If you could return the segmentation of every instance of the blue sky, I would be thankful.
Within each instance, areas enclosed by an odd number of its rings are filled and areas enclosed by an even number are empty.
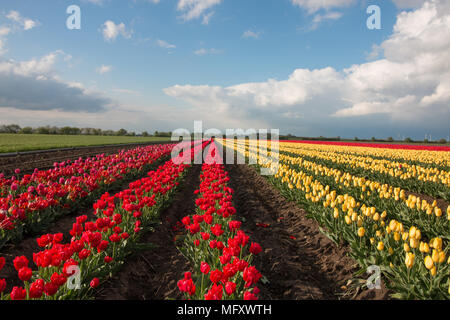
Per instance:
[[[444,57],[449,55],[448,39],[443,44],[422,35],[440,33],[450,39],[448,6],[445,1],[395,0],[378,1],[336,0],[98,0],[63,1],[3,0],[0,9],[0,82],[5,90],[0,90],[0,124],[15,122],[21,125],[70,125],[139,131],[170,130],[183,127],[192,130],[194,120],[204,120],[204,128],[279,128],[281,132],[308,136],[377,137],[405,137],[423,138],[425,133],[438,137],[448,137],[450,75],[448,64],[444,68],[434,56]],[[66,25],[66,7],[74,4],[81,8],[81,30],[67,30]],[[381,30],[369,30],[366,25],[368,6],[374,4],[381,8]]]

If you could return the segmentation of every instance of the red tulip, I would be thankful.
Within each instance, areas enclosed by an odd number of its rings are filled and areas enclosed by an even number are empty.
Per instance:
[[[200,271],[204,274],[208,274],[210,270],[210,268],[209,264],[205,262],[201,262]]]
[[[98,278],[93,278],[91,282],[90,281],[90,286],[91,288],[95,288],[98,287],[99,283],[100,285],[100,282]]]
[[[235,292],[236,288],[236,283],[232,282],[227,282],[225,285],[225,290],[228,295],[232,295]]]
[[[24,300],[26,297],[26,290],[21,287],[14,286],[12,290],[10,296],[11,296],[11,300]]]
[[[24,281],[29,281],[32,275],[32,271],[31,269],[27,267],[24,267],[20,269],[18,273],[18,276],[20,280],[26,282]]]
[[[259,254],[262,250],[261,246],[257,243],[253,243],[252,241],[249,251],[253,254],[255,255]]]
[[[5,264],[5,258],[4,257],[0,257],[0,272],[2,270]]]
[[[0,279],[0,293],[2,293],[6,288],[6,280],[4,279]]]

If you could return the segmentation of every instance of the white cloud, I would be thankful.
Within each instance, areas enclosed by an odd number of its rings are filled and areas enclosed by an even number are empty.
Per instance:
[[[48,54],[39,59],[33,59],[26,61],[19,61],[9,60],[0,62],[0,108],[4,108],[28,110],[57,110],[74,111],[81,110],[87,112],[97,112],[103,110],[107,106],[111,104],[111,101],[94,92],[84,88],[82,84],[64,81],[55,73],[53,69],[57,59],[61,55],[66,55],[63,51],[59,50]],[[21,87],[21,91],[16,89]]]
[[[445,5],[444,1],[432,0],[416,11],[399,13],[392,35],[379,45],[382,57],[374,61],[356,65],[340,71],[330,67],[315,70],[297,69],[285,80],[270,79],[264,82],[238,84],[230,87],[178,85],[163,90],[167,95],[177,98],[203,110],[208,106],[217,106],[216,114],[225,119],[229,119],[238,112],[242,123],[259,120],[271,122],[272,127],[292,120],[292,115],[302,115],[304,121],[321,121],[333,115],[336,120],[357,116],[382,116],[385,125],[387,119],[398,124],[408,124],[410,128],[415,126],[410,123],[432,126],[442,125],[443,119],[450,119],[450,21],[450,6]]]
[[[244,32],[242,36],[244,38],[253,38],[258,39],[260,35],[260,33],[258,32],[254,32],[250,30],[248,30]]]
[[[6,15],[6,18],[15,22],[22,26],[24,30],[29,30],[37,26],[37,22],[31,19],[22,17],[18,11],[12,10]]]
[[[97,73],[101,75],[105,74],[109,72],[113,69],[112,66],[103,65],[99,67],[96,70]]]
[[[102,25],[103,28],[102,31],[105,42],[106,41],[110,42],[115,41],[116,38],[120,35],[127,39],[131,38],[131,36],[133,31],[127,29],[124,23],[116,24],[113,21],[109,20]]]
[[[223,51],[213,48],[208,49],[202,48],[195,51],[194,50],[194,54],[199,55],[215,54],[219,54]]]
[[[9,27],[1,26],[0,27],[0,37],[5,36],[6,36],[10,33],[11,29]]]
[[[187,21],[203,17],[203,24],[208,24],[212,14],[212,12],[204,13],[209,9],[221,3],[222,0],[179,0],[177,6],[177,10],[183,12],[182,16],[181,16],[183,20]]]
[[[312,23],[308,30],[308,31],[312,31],[318,28],[320,24],[326,21],[332,21],[340,19],[343,15],[341,12],[334,11],[330,11],[323,14],[317,13],[319,14],[315,14],[314,19],[313,17]]]
[[[292,4],[298,6],[307,10],[309,14],[312,14],[322,9],[329,10],[329,9],[347,7],[356,3],[358,1],[356,0],[291,0]]]
[[[171,49],[175,49],[176,47],[176,46],[167,42],[163,40],[158,39],[156,42],[157,45],[162,48]]]

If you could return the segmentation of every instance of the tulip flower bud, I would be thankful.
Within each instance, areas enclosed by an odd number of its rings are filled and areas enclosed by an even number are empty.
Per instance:
[[[437,271],[436,272],[436,268],[437,267],[433,266],[430,271],[431,275],[434,276],[435,276]]]
[[[384,243],[381,241],[380,241],[377,246],[377,250],[381,251],[384,250]]]
[[[424,262],[426,268],[430,270],[434,267],[434,264],[432,259],[429,255],[425,257]]]
[[[405,242],[403,247],[405,252],[409,252],[410,250],[410,248],[408,244],[406,243]]]
[[[439,254],[438,250],[434,249],[432,253],[432,259],[434,263],[438,263],[439,261]]]
[[[415,256],[413,253],[408,253],[410,252],[406,253],[405,264],[408,268],[412,268],[413,264],[414,264]]]
[[[358,235],[359,237],[363,237],[365,233],[365,231],[364,227],[360,227],[358,230]]]
[[[439,254],[439,261],[437,262],[441,263],[445,262],[446,255],[444,251],[440,251]]]

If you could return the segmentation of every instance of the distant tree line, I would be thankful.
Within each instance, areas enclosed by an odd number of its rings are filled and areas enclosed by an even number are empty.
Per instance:
[[[0,133],[21,134],[37,134],[60,135],[85,135],[108,136],[132,136],[155,137],[171,137],[172,133],[170,132],[162,132],[156,131],[152,134],[145,131],[137,135],[134,131],[129,132],[123,128],[116,131],[112,130],[104,130],[97,128],[82,128],[66,126],[64,127],[49,126],[31,127],[21,127],[16,124],[11,124],[7,125],[0,125]]]
[[[16,124],[0,125],[0,133],[23,134],[38,134],[61,135],[86,135],[109,136],[132,136],[155,137],[171,137],[173,132],[166,132],[156,131],[152,134],[145,131],[137,135],[134,131],[129,132],[123,128],[116,131],[112,130],[104,130],[97,128],[80,128],[67,126],[63,127],[49,126],[42,126],[34,128],[29,126],[25,127],[21,127]],[[395,140],[391,137],[383,139],[373,137],[370,139],[361,139],[357,137],[354,137],[353,141],[370,142],[396,142],[419,143],[436,143],[443,144],[447,143],[447,140],[443,138],[438,140],[430,141],[429,139],[419,140],[414,140],[408,137],[403,140]],[[330,141],[351,141],[351,139],[343,139],[339,136],[335,137],[326,137],[322,136],[316,137],[302,137],[288,134],[279,136],[279,140],[295,140]],[[268,132],[267,139],[271,139],[270,131]],[[191,133],[192,137],[194,137],[194,133]],[[257,138],[259,138],[259,133],[257,133]]]

